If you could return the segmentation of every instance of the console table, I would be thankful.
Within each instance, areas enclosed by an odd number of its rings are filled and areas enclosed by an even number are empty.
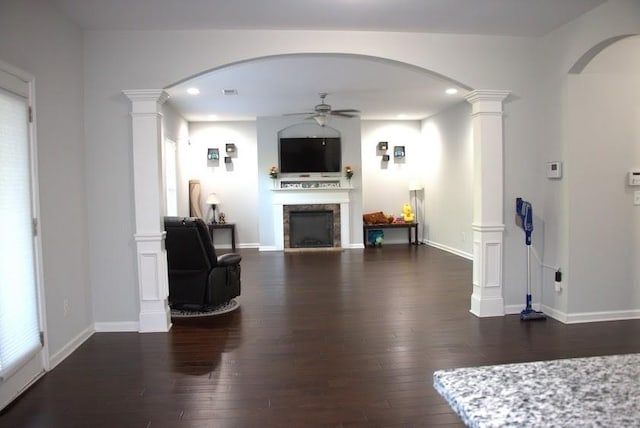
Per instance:
[[[231,235],[231,239],[232,251],[234,252],[236,251],[235,242],[235,223],[223,223],[225,224],[218,223],[213,224],[208,224],[209,232],[211,236],[212,242],[214,242],[214,230],[219,229],[226,229],[230,230]]]
[[[363,224],[363,239],[366,247],[367,239],[367,234],[368,230],[393,229],[397,229],[406,228],[408,233],[408,241],[410,246],[413,242],[415,245],[419,245],[418,238],[418,222],[412,222],[410,223],[398,223],[376,224]],[[411,229],[415,230],[414,231],[414,239],[412,243]]]

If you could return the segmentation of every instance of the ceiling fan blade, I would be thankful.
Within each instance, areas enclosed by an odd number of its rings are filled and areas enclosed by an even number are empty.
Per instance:
[[[290,113],[282,115],[284,116],[290,116],[305,115],[309,115],[316,114],[313,112],[299,112],[297,113]]]
[[[333,111],[330,113],[328,113],[332,116],[336,116],[350,118],[356,117],[358,116],[357,114],[341,112],[339,111]]]
[[[352,113],[356,114],[360,113],[360,111],[356,109],[339,109],[335,110],[332,110],[332,113]]]

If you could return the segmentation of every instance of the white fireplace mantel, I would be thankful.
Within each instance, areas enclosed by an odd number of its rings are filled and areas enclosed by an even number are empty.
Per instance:
[[[284,206],[289,205],[334,204],[340,204],[340,232],[341,246],[344,248],[350,248],[350,192],[351,188],[339,187],[334,188],[272,188],[273,224],[276,250],[284,251],[284,229],[283,220]]]

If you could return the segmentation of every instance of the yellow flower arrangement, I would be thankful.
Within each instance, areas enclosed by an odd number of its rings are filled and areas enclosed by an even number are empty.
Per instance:
[[[351,179],[354,173],[354,172],[351,166],[346,166],[345,169],[345,177],[349,180]]]
[[[270,177],[273,179],[277,179],[278,177],[278,171],[277,167],[273,166],[268,171]]]

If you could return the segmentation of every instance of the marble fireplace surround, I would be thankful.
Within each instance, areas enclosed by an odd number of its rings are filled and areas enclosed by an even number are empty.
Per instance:
[[[327,205],[331,205],[335,204],[339,206],[339,228],[339,239],[334,239],[334,247],[338,242],[341,248],[350,248],[350,196],[349,189],[345,188],[336,187],[334,188],[278,188],[272,189],[273,195],[272,201],[273,211],[273,226],[276,250],[285,251],[285,242],[284,207],[288,206],[290,210],[295,210],[295,206],[304,206],[306,207],[318,205],[320,209],[324,209]]]

